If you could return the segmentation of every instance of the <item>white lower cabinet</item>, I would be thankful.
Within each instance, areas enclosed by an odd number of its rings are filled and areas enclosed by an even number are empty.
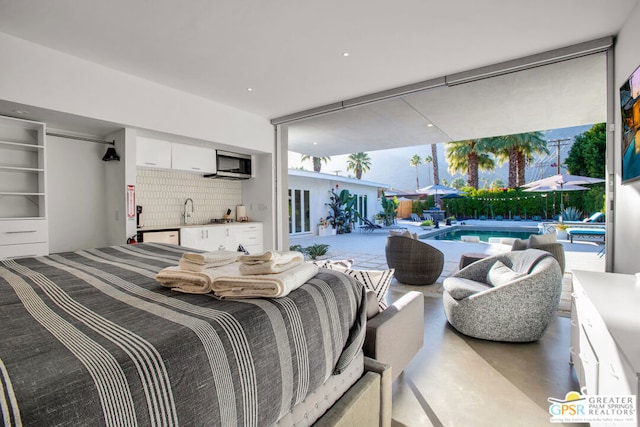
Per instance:
[[[586,395],[613,396],[637,396],[640,382],[640,317],[637,313],[640,302],[640,287],[636,282],[634,275],[585,271],[573,271],[573,284],[571,334],[571,360],[581,387],[586,387]],[[640,416],[635,423],[616,423],[615,426],[640,426]],[[592,427],[614,425],[610,423],[590,422]],[[638,410],[638,402],[636,398],[636,415]]]
[[[7,258],[37,256],[48,255],[49,251],[48,238],[48,221],[45,219],[34,219],[32,220],[12,220],[0,221],[0,259]]]
[[[186,227],[180,229],[180,245],[186,247],[208,251],[213,251],[221,249],[220,246],[224,244],[224,231],[221,227],[211,226],[204,226],[202,227]]]
[[[263,251],[263,228],[261,223],[232,223],[230,224],[217,224],[208,226],[196,227],[185,227],[180,229],[180,245],[183,246],[207,251],[224,250],[235,251],[241,245],[250,253],[257,253]]]

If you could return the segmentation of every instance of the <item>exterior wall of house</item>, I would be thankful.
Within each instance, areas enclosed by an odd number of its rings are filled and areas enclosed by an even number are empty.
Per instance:
[[[640,51],[637,46],[640,38],[640,5],[638,3],[617,37],[614,49],[615,90],[615,108],[614,169],[616,187],[614,205],[614,239],[609,239],[613,247],[614,260],[613,271],[620,273],[635,273],[640,271],[640,255],[638,251],[638,243],[640,239],[640,227],[638,227],[638,217],[640,210],[640,180],[621,186],[621,117],[619,89],[629,76],[640,64]]]
[[[386,184],[376,183],[349,178],[314,172],[294,170],[289,170],[288,180],[289,182],[288,189],[310,190],[310,231],[313,235],[318,234],[318,225],[320,218],[326,218],[329,213],[329,208],[325,205],[329,202],[330,190],[338,185],[339,190],[346,189],[352,194],[362,196],[367,195],[367,217],[371,220],[375,214],[379,212],[382,208],[381,204],[378,198],[378,190],[388,187]]]

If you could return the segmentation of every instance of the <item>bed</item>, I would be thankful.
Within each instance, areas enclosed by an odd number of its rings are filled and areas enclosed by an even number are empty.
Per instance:
[[[299,422],[290,417],[302,405],[321,410],[304,412],[303,424],[310,424],[363,375],[362,347],[367,303],[360,283],[339,272],[321,269],[315,277],[284,298],[219,300],[209,295],[181,294],[160,286],[153,277],[162,268],[177,264],[185,249],[173,245],[150,243],[67,252],[43,257],[0,260],[0,417],[5,425],[228,425],[267,426],[284,419]],[[324,390],[328,383],[335,394]]]

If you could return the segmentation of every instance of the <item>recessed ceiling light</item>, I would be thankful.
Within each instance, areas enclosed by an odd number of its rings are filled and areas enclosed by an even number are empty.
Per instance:
[[[431,123],[428,123],[427,126],[428,127],[432,127],[435,126]]]
[[[254,90],[250,87],[248,87],[247,90],[248,91],[250,92]]]
[[[318,145],[318,143],[317,142],[313,142],[313,145]]]
[[[12,110],[14,113],[24,115],[28,115],[29,113],[30,112],[23,110],[16,109]]]
[[[342,55],[344,57],[348,57],[350,55],[349,52],[343,52]]]

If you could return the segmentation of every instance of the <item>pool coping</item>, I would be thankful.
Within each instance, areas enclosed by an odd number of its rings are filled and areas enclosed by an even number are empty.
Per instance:
[[[511,224],[503,226],[497,227],[493,224],[489,225],[475,224],[457,224],[449,226],[434,229],[418,235],[418,239],[425,240],[451,232],[462,230],[487,231],[523,232],[528,232],[540,234],[540,229],[538,226],[528,225],[522,225],[520,226]]]

